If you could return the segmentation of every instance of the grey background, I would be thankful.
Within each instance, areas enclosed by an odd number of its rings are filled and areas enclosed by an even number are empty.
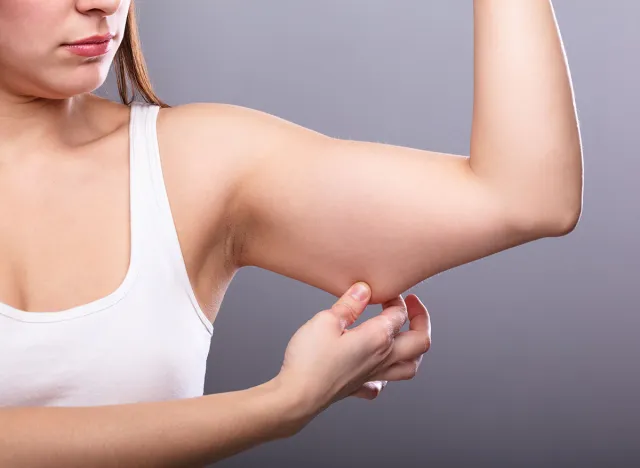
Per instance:
[[[576,231],[566,238],[540,240],[446,272],[409,290],[419,295],[432,313],[433,345],[414,381],[391,382],[376,402],[349,398],[329,408],[296,437],[257,447],[218,464],[224,467],[292,466],[301,467],[387,466],[394,462],[406,467],[480,466],[623,467],[640,466],[639,287],[638,283],[640,219],[637,200],[640,94],[640,2],[633,0],[558,0],[554,2],[572,72],[583,136],[586,180],[583,217]],[[263,110],[333,136],[381,142],[468,155],[472,102],[472,1],[378,0],[165,1],[137,0],[143,47],[157,92],[172,105],[199,101],[226,102]],[[256,268],[244,268],[231,285],[215,325],[206,384],[207,393],[233,391],[260,384],[276,374],[289,338],[310,316],[332,304],[334,297],[309,285]],[[100,92],[117,99],[112,76]],[[379,313],[381,306],[369,306],[365,319]]]

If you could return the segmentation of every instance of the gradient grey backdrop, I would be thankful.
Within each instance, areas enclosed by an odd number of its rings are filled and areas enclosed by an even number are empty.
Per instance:
[[[348,398],[328,409],[295,438],[264,445],[220,463],[224,467],[385,467],[395,463],[405,468],[465,466],[640,467],[639,274],[640,211],[638,205],[640,109],[640,2],[633,0],[558,0],[554,2],[572,71],[583,135],[586,181],[583,216],[577,230],[565,238],[541,240],[446,272],[410,289],[422,298],[432,315],[433,345],[414,381],[391,382],[376,402]],[[172,105],[200,101],[232,103],[263,110],[333,136],[382,142],[446,152],[468,154],[472,104],[472,0],[282,0],[258,1],[138,0],[143,47],[157,92]],[[335,297],[303,283],[258,268],[244,268],[231,285],[215,325],[206,385],[207,394],[237,390],[260,384],[276,375],[289,337],[313,314],[331,305]],[[101,92],[117,99],[112,77]],[[381,306],[369,306],[365,319],[379,313]]]

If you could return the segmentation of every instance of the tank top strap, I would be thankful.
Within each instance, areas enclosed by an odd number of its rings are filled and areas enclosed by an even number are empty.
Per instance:
[[[159,198],[155,192],[158,177],[162,178],[156,128],[160,107],[144,103],[134,102],[131,106],[130,127],[129,131],[130,139],[130,176],[133,217],[138,225],[138,231],[143,238],[144,225],[148,222],[144,219],[150,217],[149,206],[150,202],[157,206],[161,206]]]
[[[161,269],[167,268],[174,279],[188,298],[193,308],[209,334],[213,334],[213,326],[202,310],[196,298],[189,279],[171,209],[164,179],[157,132],[157,122],[160,106],[143,103],[133,103],[131,108],[130,127],[130,170],[132,206],[132,236],[136,236],[135,244],[140,252],[144,248],[154,251],[144,256],[144,265],[153,264],[152,269],[157,269],[162,264]]]
[[[148,153],[149,142],[148,137],[151,132],[155,132],[155,123],[159,107],[155,106],[149,106],[135,101],[131,106],[130,115],[129,134],[130,184],[130,192],[131,252],[132,262],[138,263],[143,243],[145,223],[145,219],[149,214],[146,207],[148,196],[145,195],[151,192],[148,178],[150,159]]]

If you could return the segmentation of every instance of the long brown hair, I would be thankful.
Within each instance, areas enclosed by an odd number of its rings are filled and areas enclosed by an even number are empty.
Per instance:
[[[125,32],[121,45],[114,59],[114,66],[116,74],[117,84],[120,97],[124,104],[129,105],[134,101],[136,94],[141,96],[146,102],[164,107],[171,107],[161,100],[154,92],[142,51],[141,46],[135,13],[134,0],[132,0],[128,14]]]

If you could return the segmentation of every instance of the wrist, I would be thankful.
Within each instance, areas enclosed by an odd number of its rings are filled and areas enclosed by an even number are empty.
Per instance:
[[[317,405],[304,395],[294,389],[277,376],[260,386],[266,391],[272,402],[283,430],[282,437],[287,437],[295,435],[299,432],[319,413],[319,409]]]

